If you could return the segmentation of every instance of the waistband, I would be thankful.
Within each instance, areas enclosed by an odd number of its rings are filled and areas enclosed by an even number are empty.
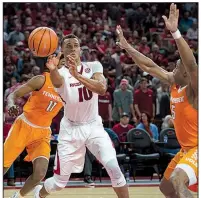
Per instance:
[[[64,116],[65,120],[71,125],[73,126],[77,126],[88,125],[99,121],[99,117],[96,118],[85,122],[73,121],[68,118]]]
[[[28,120],[27,119],[23,113],[17,117],[21,119],[25,122],[25,123],[32,127],[37,128],[46,129],[50,129],[50,127],[44,127],[36,125],[32,123]]]

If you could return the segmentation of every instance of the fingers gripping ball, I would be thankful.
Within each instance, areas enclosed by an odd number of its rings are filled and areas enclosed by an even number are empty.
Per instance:
[[[47,27],[39,27],[32,31],[29,37],[28,41],[28,45],[34,56],[45,57],[46,57],[52,54],[56,51],[58,44],[58,38],[56,33],[51,29]]]

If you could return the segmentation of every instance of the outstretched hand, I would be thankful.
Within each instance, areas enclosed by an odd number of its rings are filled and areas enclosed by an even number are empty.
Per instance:
[[[125,49],[128,45],[128,43],[125,38],[123,34],[123,33],[122,29],[120,25],[119,24],[116,28],[116,32],[118,37],[119,42],[118,40],[116,43],[120,48]]]
[[[62,54],[60,51],[57,56],[54,55],[50,55],[47,60],[46,65],[46,66],[50,71],[56,69],[59,63],[60,59],[60,58]]]
[[[162,18],[164,19],[165,23],[167,29],[172,32],[172,33],[177,31],[178,27],[179,11],[179,9],[177,9],[177,5],[173,3],[170,6],[169,18],[167,18],[167,17],[163,15]]]

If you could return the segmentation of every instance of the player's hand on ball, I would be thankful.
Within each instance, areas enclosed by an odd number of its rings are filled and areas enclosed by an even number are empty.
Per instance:
[[[76,78],[79,74],[77,70],[76,60],[74,59],[75,58],[70,55],[68,55],[67,58],[68,59],[67,63],[69,70],[70,74]]]
[[[179,11],[179,9],[177,9],[177,5],[173,3],[170,6],[169,18],[165,17],[167,16],[162,16],[163,20],[164,18],[165,24],[167,29],[172,32],[176,32],[178,28]]]
[[[47,60],[46,65],[46,66],[49,70],[53,70],[56,69],[59,63],[60,59],[62,53],[60,51],[57,56],[53,55],[50,55]]]
[[[8,114],[13,117],[14,117],[18,116],[19,112],[19,107],[17,105],[13,105],[7,108],[10,108],[8,110]]]
[[[118,37],[119,42],[118,40],[116,43],[120,48],[125,49],[128,45],[128,43],[125,38],[123,34],[123,33],[122,29],[120,25],[119,24],[116,28],[116,32]]]

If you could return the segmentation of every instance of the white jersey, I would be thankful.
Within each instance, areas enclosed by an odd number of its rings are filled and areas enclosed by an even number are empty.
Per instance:
[[[64,77],[65,82],[62,86],[62,87],[56,89],[59,94],[63,100],[64,110],[64,117],[69,121],[76,123],[88,123],[93,121],[99,118],[98,107],[98,94],[95,93],[89,90],[82,84],[70,74],[70,73],[68,69],[69,68],[63,67],[58,70],[60,74],[60,75]],[[83,76],[90,79],[93,75],[95,73],[103,73],[103,68],[100,62],[96,61],[92,62],[82,62],[80,66],[77,67],[79,73]]]

